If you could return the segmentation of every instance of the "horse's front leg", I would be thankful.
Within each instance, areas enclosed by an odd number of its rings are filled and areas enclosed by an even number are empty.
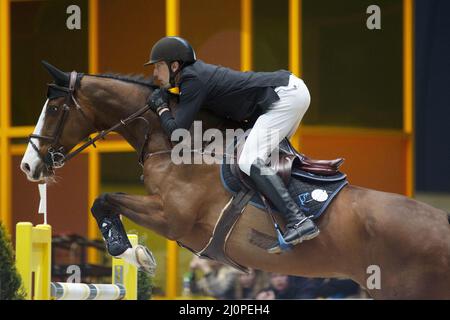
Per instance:
[[[149,250],[142,246],[132,247],[129,241],[123,225],[119,215],[122,214],[138,224],[149,228],[163,234],[167,229],[167,224],[162,209],[161,202],[158,196],[147,196],[129,195],[122,193],[106,193],[99,196],[94,202],[91,211],[96,220],[100,230],[105,240],[107,249],[110,255],[121,257],[150,273],[154,270],[155,264],[153,256]]]

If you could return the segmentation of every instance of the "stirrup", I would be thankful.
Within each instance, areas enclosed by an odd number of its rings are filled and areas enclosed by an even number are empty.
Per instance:
[[[274,225],[277,234],[278,244],[266,250],[270,253],[279,253],[291,250],[293,247],[293,245],[286,242],[283,237],[282,233],[278,224],[276,222]]]
[[[315,216],[311,215],[309,216],[305,216],[301,221],[294,224],[294,228],[297,228],[306,221],[306,220],[311,219]]]

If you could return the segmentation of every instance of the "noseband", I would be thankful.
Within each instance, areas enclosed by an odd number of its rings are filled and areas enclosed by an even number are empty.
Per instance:
[[[145,121],[147,125],[147,129],[144,142],[140,151],[139,162],[142,166],[145,158],[145,150],[150,134],[150,123],[142,115],[151,109],[148,104],[143,107],[125,119],[120,120],[117,124],[106,130],[98,130],[93,123],[86,115],[74,95],[78,75],[76,71],[72,71],[70,75],[69,88],[51,84],[47,85],[54,89],[61,91],[65,93],[65,100],[63,106],[63,112],[59,120],[55,131],[52,136],[47,136],[35,134],[30,134],[28,141],[32,146],[48,169],[59,168],[63,167],[65,163],[91,145],[96,147],[95,142],[101,139],[104,139],[106,135],[122,126],[126,126],[131,122],[137,119]],[[76,110],[80,112],[85,120],[94,128],[97,135],[93,138],[89,137],[87,142],[82,145],[75,150],[66,155],[63,146],[60,146],[59,141],[70,110],[71,105],[75,106]],[[35,144],[32,140],[33,138],[51,142],[51,145],[48,149],[46,154],[42,155]]]

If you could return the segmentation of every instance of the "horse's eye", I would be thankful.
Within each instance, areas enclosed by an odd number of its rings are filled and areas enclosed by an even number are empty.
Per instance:
[[[58,106],[56,105],[50,105],[49,107],[48,105],[47,112],[51,114],[57,113],[58,110]]]

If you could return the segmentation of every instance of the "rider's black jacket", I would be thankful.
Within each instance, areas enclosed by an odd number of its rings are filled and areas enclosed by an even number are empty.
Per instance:
[[[285,70],[281,70],[273,72],[241,72],[220,66],[205,63],[199,59],[196,62],[182,69],[180,73],[180,78],[177,85],[180,90],[179,102],[176,114],[174,119],[171,112],[162,112],[161,117],[161,122],[164,129],[169,136],[176,129],[180,128],[189,129],[201,107],[207,109],[219,116],[240,122],[247,121],[255,121],[271,104],[280,99],[274,89],[275,87],[288,85],[290,72]]]

